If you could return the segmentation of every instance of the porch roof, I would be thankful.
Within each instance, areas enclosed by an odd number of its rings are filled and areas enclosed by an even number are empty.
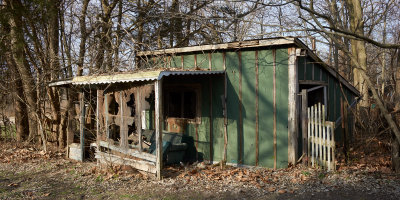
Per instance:
[[[205,75],[220,74],[224,74],[226,71],[181,71],[159,70],[154,70],[150,71],[141,71],[126,73],[121,73],[102,75],[78,76],[70,80],[67,80],[50,83],[49,86],[59,86],[72,84],[73,85],[82,85],[99,84],[122,83],[133,82],[144,81],[148,81],[161,80],[163,76],[178,75]]]

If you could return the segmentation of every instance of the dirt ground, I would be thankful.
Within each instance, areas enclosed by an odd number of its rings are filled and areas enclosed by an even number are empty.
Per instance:
[[[139,172],[127,166],[97,166],[96,162],[88,162],[80,163],[65,159],[64,153],[54,150],[46,153],[32,146],[17,147],[13,144],[0,142],[0,199],[400,199],[400,176],[392,173],[385,165],[357,164],[341,168],[335,172],[330,172],[298,166],[287,169],[273,170],[258,168],[244,168],[226,167],[222,169],[218,166],[209,165],[205,163],[197,163],[181,166],[167,166],[164,171],[164,177],[162,181],[155,180],[147,174]]]

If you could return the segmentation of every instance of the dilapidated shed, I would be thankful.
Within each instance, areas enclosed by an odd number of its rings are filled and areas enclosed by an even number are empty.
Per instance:
[[[295,163],[304,151],[303,129],[301,125],[307,119],[299,117],[305,112],[304,108],[319,103],[324,104],[326,119],[334,122],[341,118],[341,103],[345,98],[349,105],[354,103],[359,94],[356,89],[334,70],[321,61],[316,55],[297,38],[273,38],[267,39],[149,51],[137,53],[136,70],[132,72],[75,77],[71,80],[52,83],[53,86],[71,85],[82,89],[81,102],[81,127],[80,131],[82,148],[86,145],[84,131],[92,131],[96,133],[97,159],[101,162],[111,161],[131,165],[141,170],[161,174],[162,162],[173,163],[184,161],[206,160],[218,162],[224,159],[224,145],[226,144],[226,161],[231,164],[257,166],[272,168],[282,168]],[[335,130],[336,140],[341,140],[342,129]],[[351,131],[352,123],[351,118],[346,118],[350,122],[345,124]]]

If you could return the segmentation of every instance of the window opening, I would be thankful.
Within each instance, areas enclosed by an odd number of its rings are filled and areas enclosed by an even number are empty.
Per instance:
[[[116,103],[115,96],[113,95],[109,95],[109,98],[111,98],[111,102],[110,102],[108,110],[109,114],[113,115],[117,115],[119,110],[119,105],[117,101]]]

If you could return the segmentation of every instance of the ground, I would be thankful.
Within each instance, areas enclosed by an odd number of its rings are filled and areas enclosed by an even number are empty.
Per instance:
[[[330,172],[298,166],[287,169],[274,170],[259,168],[244,168],[226,167],[221,170],[220,166],[203,163],[195,163],[190,165],[166,167],[163,180],[159,181],[144,173],[139,172],[127,166],[112,166],[112,162],[107,166],[100,167],[94,162],[79,163],[66,159],[64,153],[53,149],[45,152],[33,146],[17,146],[13,143],[0,142],[0,199],[400,199],[400,176],[395,174],[386,166],[361,163],[341,167],[335,172]]]

